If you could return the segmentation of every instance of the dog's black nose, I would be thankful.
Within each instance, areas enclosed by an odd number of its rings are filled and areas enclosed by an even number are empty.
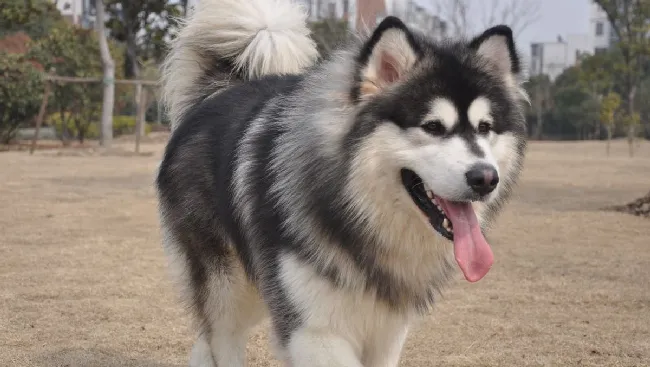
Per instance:
[[[472,166],[466,173],[466,179],[469,186],[477,193],[482,196],[489,194],[495,189],[499,181],[498,173],[495,168],[491,165],[483,163],[479,163]]]

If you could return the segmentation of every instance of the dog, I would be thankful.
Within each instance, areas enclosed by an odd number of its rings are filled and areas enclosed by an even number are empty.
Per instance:
[[[163,245],[173,276],[196,320],[197,338],[189,356],[191,366],[240,367],[246,364],[246,342],[253,326],[270,317],[272,350],[286,366],[396,367],[410,326],[428,313],[441,292],[460,271],[470,283],[485,277],[493,263],[493,254],[484,235],[516,185],[526,152],[525,95],[521,86],[521,62],[509,26],[494,26],[470,39],[435,41],[389,15],[370,31],[358,35],[322,60],[308,29],[304,10],[288,0],[202,0],[172,43],[162,69],[162,83],[172,129],[156,178]]]

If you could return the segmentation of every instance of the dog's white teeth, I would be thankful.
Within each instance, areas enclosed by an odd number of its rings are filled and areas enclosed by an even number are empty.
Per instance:
[[[443,227],[449,232],[453,232],[453,230],[448,219],[446,217],[443,221]]]
[[[433,200],[434,199],[433,192],[431,190],[427,190],[426,193],[428,197],[428,198]]]

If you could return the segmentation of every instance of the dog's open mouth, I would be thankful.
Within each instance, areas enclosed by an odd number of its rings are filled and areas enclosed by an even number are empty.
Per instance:
[[[411,170],[402,169],[401,173],[403,183],[414,202],[427,217],[434,229],[444,237],[453,241],[454,237],[453,230],[453,226],[451,222],[444,212],[440,198],[435,195],[432,190],[425,186],[421,178]]]
[[[454,252],[456,260],[466,279],[471,282],[477,281],[487,274],[493,262],[493,255],[490,247],[483,235],[471,202],[457,202],[448,200],[436,195],[434,191],[428,188],[420,177],[413,171],[406,169],[401,169],[401,175],[404,186],[416,205],[427,217],[433,228],[440,234],[454,243]]]

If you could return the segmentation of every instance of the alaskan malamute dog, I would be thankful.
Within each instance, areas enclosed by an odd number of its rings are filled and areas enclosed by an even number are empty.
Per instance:
[[[359,36],[326,60],[317,62],[317,51],[306,26],[304,10],[287,0],[202,0],[176,38],[163,69],[165,95],[174,128],[156,179],[165,249],[198,323],[198,338],[190,355],[190,366],[244,367],[248,333],[267,315],[271,317],[273,348],[284,365],[296,367],[333,366],[397,366],[410,324],[427,313],[458,267],[469,282],[484,278],[493,263],[493,254],[482,233],[508,197],[520,171],[525,150],[524,95],[519,83],[520,61],[508,26],[493,27],[471,40],[437,42],[411,29],[396,17],[387,17],[366,36]]]

